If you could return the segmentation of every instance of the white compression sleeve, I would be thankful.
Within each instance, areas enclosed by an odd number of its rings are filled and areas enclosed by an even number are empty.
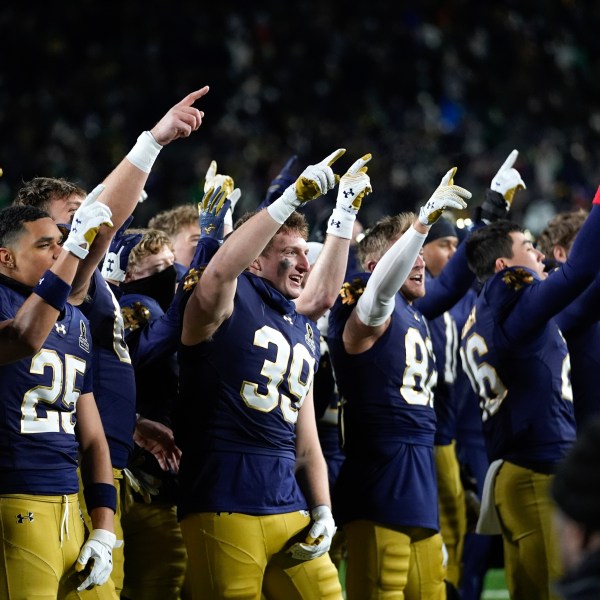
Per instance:
[[[395,296],[407,278],[415,262],[427,235],[419,233],[411,226],[382,257],[374,269],[363,293],[358,300],[356,308],[357,314],[361,322],[368,326],[377,326],[383,324],[392,313],[395,305]]]

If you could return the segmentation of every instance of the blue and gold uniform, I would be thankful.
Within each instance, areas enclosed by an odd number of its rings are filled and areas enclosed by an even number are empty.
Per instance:
[[[364,545],[362,553],[367,566],[376,555],[384,563],[372,568],[383,577],[409,576],[409,563],[418,564],[431,573],[423,579],[432,582],[432,589],[412,590],[414,597],[435,597],[442,584],[441,537],[435,534],[439,531],[439,518],[435,463],[433,453],[436,419],[433,404],[433,390],[438,379],[429,330],[425,318],[398,292],[390,325],[375,345],[363,353],[351,355],[345,351],[342,340],[344,326],[369,278],[369,274],[360,274],[345,285],[331,312],[329,331],[329,344],[342,402],[342,426],[344,450],[346,457],[334,489],[333,500],[334,515],[339,525],[344,526],[349,552],[347,588],[353,587],[356,597],[363,597],[357,583],[352,581],[353,569],[363,569],[365,565],[353,566],[351,549],[354,539],[357,552]],[[382,524],[385,528],[376,528],[374,543],[379,547],[379,551],[364,543],[366,521]],[[396,538],[386,539],[386,530],[405,533],[409,541],[401,546]],[[438,558],[437,569],[433,566],[432,559],[435,554]],[[384,588],[391,582],[382,581],[377,585]],[[410,581],[404,592],[411,595]]]
[[[11,598],[24,591],[23,581],[27,580],[27,597],[45,597],[53,589],[60,598],[65,593],[67,570],[75,563],[85,539],[84,527],[79,515],[77,497],[79,482],[77,473],[78,457],[78,444],[75,433],[76,419],[76,405],[79,395],[92,392],[92,343],[88,321],[77,308],[67,304],[41,349],[32,356],[0,367],[0,388],[3,392],[0,407],[0,514],[4,543],[0,547],[0,561],[4,567],[0,576],[0,598]],[[32,290],[4,277],[0,277],[0,321],[12,319]]]
[[[326,597],[325,590],[338,597],[339,584],[336,571],[327,554],[307,561],[297,561],[285,552],[292,543],[303,540],[310,522],[307,502],[296,479],[296,420],[311,387],[319,356],[319,334],[315,323],[295,311],[295,305],[261,277],[245,272],[238,277],[233,312],[208,340],[194,346],[180,346],[178,357],[180,368],[180,402],[176,411],[180,420],[176,432],[176,441],[181,450],[179,515],[190,562],[196,568],[190,573],[192,586],[197,590],[208,589],[218,581],[220,598],[242,588],[249,597],[259,597],[261,583],[267,597],[292,597],[278,589],[279,585],[294,586],[301,597]],[[278,570],[285,570],[287,577],[277,576]]]
[[[465,369],[479,397],[488,456],[491,461],[504,459],[495,481],[495,504],[503,534],[507,583],[514,598],[551,598],[551,582],[560,574],[556,543],[552,533],[551,508],[547,490],[553,471],[576,437],[570,378],[570,361],[565,341],[554,319],[550,318],[561,302],[567,303],[576,288],[561,273],[554,282],[548,281],[541,287],[537,274],[524,267],[512,267],[500,271],[486,282],[464,327],[461,344]],[[511,313],[516,317],[507,321]]]

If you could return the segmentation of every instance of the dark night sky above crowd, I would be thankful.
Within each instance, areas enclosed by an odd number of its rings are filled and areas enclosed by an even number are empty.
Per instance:
[[[102,3],[85,1],[0,7],[0,163],[5,175],[0,181],[0,205],[10,202],[21,182],[35,176],[64,176],[91,190],[125,154],[142,130],[149,129],[183,95],[208,83],[212,91],[197,104],[206,114],[202,128],[189,139],[177,141],[162,151],[146,187],[150,199],[135,211],[135,225],[143,226],[154,212],[179,203],[197,200],[210,159],[216,159],[219,172],[230,174],[242,191],[239,212],[256,207],[273,177],[291,154],[298,154],[302,166],[318,161],[339,146],[349,151],[339,162],[338,173],[367,151],[374,155],[369,170],[375,192],[366,200],[360,218],[367,226],[383,214],[413,209],[431,194],[448,167],[459,166],[455,182],[472,190],[476,204],[499,166],[513,147],[520,151],[518,167],[528,187],[515,201],[514,216],[521,220],[549,202],[557,210],[588,205],[600,180],[600,38],[593,23],[600,23],[600,4],[594,2],[497,0],[493,2],[450,0],[446,2],[373,0],[353,7],[345,2],[143,2]],[[316,205],[310,216],[316,227],[334,203],[333,197]]]

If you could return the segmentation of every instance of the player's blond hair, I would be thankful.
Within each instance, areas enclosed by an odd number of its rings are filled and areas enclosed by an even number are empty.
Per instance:
[[[160,212],[150,219],[148,223],[148,228],[161,230],[172,238],[178,234],[183,228],[198,222],[198,210],[196,205],[190,204],[183,204]]]
[[[379,261],[392,244],[406,232],[416,219],[415,213],[411,212],[406,212],[395,215],[383,217],[376,222],[375,225],[367,230],[362,240],[357,244],[357,258],[363,269],[367,271],[367,264],[371,261]]]
[[[134,246],[130,253],[127,265],[127,271],[131,273],[135,271],[142,259],[153,254],[157,254],[163,250],[165,245],[173,252],[173,245],[171,239],[165,232],[158,229],[143,228],[139,229],[134,228],[126,230],[125,234],[133,234],[142,233],[142,238],[138,244]]]

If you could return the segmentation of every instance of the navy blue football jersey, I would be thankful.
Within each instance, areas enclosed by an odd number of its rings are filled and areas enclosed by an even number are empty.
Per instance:
[[[319,359],[319,333],[315,323],[296,312],[294,304],[261,278],[247,272],[239,276],[233,313],[219,328],[209,340],[194,346],[180,346],[178,353],[180,369],[180,395],[177,414],[176,440],[183,453],[180,469],[181,499],[179,505],[179,517],[191,512],[226,511],[257,515],[283,513],[307,508],[307,503],[295,479],[295,427],[299,411],[313,382],[314,372]]]
[[[502,458],[524,467],[542,471],[551,470],[567,451],[575,437],[573,399],[570,378],[570,360],[566,343],[554,318],[549,319],[542,307],[547,294],[552,292],[555,303],[561,288],[540,281],[532,270],[521,267],[512,267],[497,273],[486,282],[464,327],[461,343],[461,354],[463,366],[479,396],[487,448],[490,461]],[[506,322],[512,313],[517,317],[522,313],[521,321]]]
[[[34,355],[0,367],[0,388],[2,395],[0,406],[0,494],[63,495],[77,493],[79,486],[77,474],[78,444],[75,434],[76,406],[79,395],[92,392],[92,339],[88,321],[77,308],[68,303],[39,351]],[[27,296],[2,282],[0,286],[0,320],[13,319]]]
[[[345,324],[366,284],[369,274],[361,274],[345,284],[330,313],[328,341],[342,403],[342,438],[346,459],[342,465],[334,490],[333,502],[336,521],[340,524],[356,519],[367,519],[398,526],[414,526],[439,529],[436,474],[432,451],[436,426],[433,397],[438,375],[429,330],[425,318],[398,293],[390,325],[381,338],[368,351],[353,355],[346,353],[341,339]]]
[[[135,427],[136,397],[134,373],[128,348],[124,336],[124,327],[119,303],[100,272],[96,270],[93,276],[88,296],[79,308],[89,319],[94,346],[93,376],[94,394],[110,450],[112,466],[121,470],[126,466],[133,447],[133,432]]]
[[[583,426],[587,421],[600,413],[600,390],[596,376],[600,370],[600,326],[598,308],[600,301],[600,282],[597,278],[581,295],[557,316],[557,322],[566,340],[571,360],[571,376],[575,416],[578,428]]]

